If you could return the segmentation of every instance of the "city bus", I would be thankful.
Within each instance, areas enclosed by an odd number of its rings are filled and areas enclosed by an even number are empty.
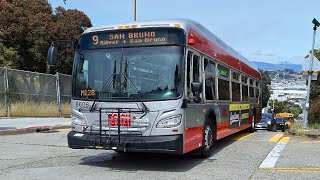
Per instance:
[[[198,149],[202,157],[209,157],[217,140],[246,129],[250,132],[255,132],[255,123],[260,121],[261,98],[260,93],[261,76],[256,66],[247,59],[238,53],[202,25],[192,20],[179,19],[176,20],[140,21],[87,28],[78,41],[74,43],[75,52],[73,66],[71,126],[72,130],[67,135],[69,147],[75,149],[98,149],[113,150],[119,152],[154,152],[158,153],[183,154]],[[57,60],[57,43],[52,43],[48,53],[48,65],[54,65]]]

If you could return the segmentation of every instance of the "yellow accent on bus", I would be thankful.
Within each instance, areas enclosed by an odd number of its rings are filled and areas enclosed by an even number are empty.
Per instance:
[[[118,29],[123,29],[123,26],[118,26]]]
[[[235,111],[242,110],[246,110],[250,108],[250,105],[248,104],[230,104],[229,107],[229,111]]]
[[[136,25],[132,25],[131,28],[136,28],[138,26]]]
[[[181,25],[179,24],[174,24],[174,27],[181,27]]]

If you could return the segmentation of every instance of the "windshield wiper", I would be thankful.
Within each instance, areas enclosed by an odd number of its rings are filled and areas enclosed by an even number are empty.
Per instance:
[[[128,69],[127,71],[128,65],[128,60],[126,59],[124,78],[125,78],[125,82],[126,84],[128,78],[129,80],[132,84],[135,90],[136,90],[138,95],[139,95],[139,99],[142,105],[143,110],[144,112],[148,112],[149,110],[146,106],[142,100],[142,96],[141,93],[137,88],[131,79],[128,75]],[[141,118],[146,115],[146,113],[141,117]]]
[[[111,74],[111,75],[108,79],[103,85],[100,91],[99,90],[99,94],[98,97],[95,98],[93,103],[91,107],[90,108],[90,112],[92,112],[94,110],[96,102],[99,100],[100,100],[101,94],[104,93],[105,90],[104,89],[108,86],[109,86],[108,89],[110,88],[112,84],[111,85],[108,83],[112,82],[111,80],[115,75],[116,74]]]

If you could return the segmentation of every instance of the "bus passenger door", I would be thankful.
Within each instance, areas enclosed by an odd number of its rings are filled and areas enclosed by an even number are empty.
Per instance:
[[[202,100],[199,102],[194,101],[195,96],[192,92],[191,83],[196,82],[202,82],[201,73],[201,58],[200,54],[195,51],[189,50],[187,52],[187,57],[185,65],[186,66],[185,71],[185,88],[186,96],[188,103],[185,113],[185,121],[184,144],[184,153],[191,151],[202,146],[203,126],[205,117],[203,111],[203,96],[201,92],[200,96]]]

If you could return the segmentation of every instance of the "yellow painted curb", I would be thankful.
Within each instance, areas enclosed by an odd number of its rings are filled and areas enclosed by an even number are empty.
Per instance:
[[[240,134],[233,135],[228,138],[228,139],[232,140],[236,140],[234,141],[239,140],[243,140],[245,138],[250,136],[254,134],[255,133],[238,133]]]
[[[278,142],[289,142],[290,138],[291,137],[284,137]]]

